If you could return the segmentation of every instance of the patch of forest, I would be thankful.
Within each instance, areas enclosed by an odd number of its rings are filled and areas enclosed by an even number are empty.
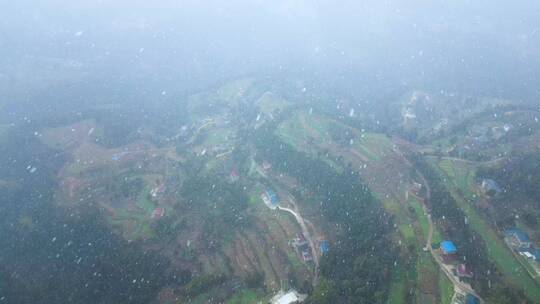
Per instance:
[[[487,251],[487,247],[481,236],[473,230],[468,224],[466,215],[459,207],[455,199],[446,187],[447,181],[442,178],[421,155],[412,155],[411,158],[415,166],[428,181],[431,189],[431,197],[429,203],[429,208],[434,221],[442,228],[444,238],[451,240],[455,243],[458,249],[458,260],[465,262],[473,269],[474,275],[471,282],[473,288],[481,294],[486,295],[490,303],[503,303],[496,299],[501,297],[501,290],[504,290],[504,298],[512,298],[514,303],[525,297],[521,293],[516,290],[504,287],[503,277],[494,264],[489,259]]]
[[[181,194],[186,203],[182,208],[187,212],[198,214],[203,224],[203,238],[209,249],[219,247],[234,234],[235,231],[244,229],[250,225],[249,217],[245,212],[249,198],[242,186],[238,184],[228,183],[222,179],[212,176],[202,176],[194,175],[188,177],[183,184],[181,188]]]
[[[502,189],[501,193],[494,196],[491,200],[496,208],[499,210],[500,218],[504,226],[513,225],[515,217],[511,214],[521,211],[519,215],[524,221],[528,225],[533,228],[538,228],[540,224],[539,217],[540,219],[540,153],[517,155],[501,168],[490,168],[486,167],[480,168],[477,172],[478,178],[482,179],[486,178],[495,180]]]
[[[0,210],[2,217],[0,224],[0,267],[0,296],[8,303],[147,303],[152,301],[162,287],[170,283],[181,284],[184,278],[180,278],[170,269],[167,261],[158,255],[145,250],[136,242],[129,243],[111,231],[96,207],[88,206],[79,212],[58,208],[54,203],[54,191],[57,187],[56,175],[63,162],[63,155],[58,151],[47,148],[37,140],[31,129],[17,128],[10,133],[1,149],[3,157],[0,179],[8,182],[1,187]]]

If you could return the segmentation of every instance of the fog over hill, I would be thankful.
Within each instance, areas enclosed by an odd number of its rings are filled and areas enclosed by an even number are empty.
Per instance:
[[[145,1],[27,1],[5,2],[1,13],[2,57],[2,82],[11,83],[24,80],[33,82],[52,81],[68,72],[75,73],[72,82],[81,77],[97,77],[106,82],[108,77],[117,77],[119,81],[160,81],[188,89],[247,73],[265,73],[283,70],[308,73],[336,85],[348,84],[346,88],[351,91],[363,86],[379,88],[401,86],[438,89],[531,99],[538,98],[538,70],[540,61],[536,54],[540,51],[539,22],[536,13],[540,7],[536,1],[448,1],[297,1],[293,0],[263,1],[160,1],[156,4]]]
[[[540,191],[540,1],[530,0],[355,0],[159,0],[0,0],[0,304],[7,303],[218,303],[399,304],[540,303]]]

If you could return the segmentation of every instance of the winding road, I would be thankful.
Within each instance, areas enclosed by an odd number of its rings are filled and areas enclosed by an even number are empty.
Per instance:
[[[426,240],[426,247],[430,252],[433,258],[448,278],[454,285],[454,299],[456,293],[460,293],[464,295],[471,294],[475,296],[480,299],[481,303],[484,303],[480,296],[470,287],[470,285],[462,282],[457,279],[448,267],[443,263],[442,259],[432,246],[432,239],[433,235],[434,227],[433,221],[431,215],[428,211],[427,205],[431,197],[431,189],[427,180],[417,169],[416,171],[417,175],[419,176],[426,188],[426,196],[425,200],[420,200],[424,203],[422,205],[424,212],[427,216],[428,221],[429,225],[429,229],[428,236]]]
[[[318,269],[319,263],[319,259],[317,253],[315,249],[315,242],[314,242],[302,216],[293,210],[289,208],[278,206],[277,209],[283,211],[288,212],[293,215],[300,226],[303,234],[306,239],[308,242],[311,249],[314,262],[316,266],[316,274]]]
[[[282,196],[287,198],[288,203],[293,206],[294,210],[290,208],[283,207],[279,205],[275,209],[286,212],[290,214],[294,217],[296,221],[299,225],[304,236],[309,245],[315,266],[313,281],[313,286],[317,284],[318,279],[319,267],[319,258],[318,254],[316,250],[315,243],[311,234],[306,224],[307,222],[311,226],[314,232],[315,232],[314,226],[308,221],[304,219],[298,211],[298,208],[294,199],[291,195],[285,195],[287,196]],[[269,205],[265,204],[268,208],[273,209]]]

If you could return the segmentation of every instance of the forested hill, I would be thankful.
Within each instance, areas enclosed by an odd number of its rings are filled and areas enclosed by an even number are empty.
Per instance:
[[[13,129],[0,148],[2,155],[0,177],[2,181],[0,200],[0,213],[2,217],[0,225],[0,293],[5,303],[146,303],[156,298],[156,294],[168,279],[165,271],[167,262],[154,254],[142,251],[136,243],[129,243],[116,235],[106,227],[99,212],[91,206],[75,213],[57,208],[53,203],[53,196],[56,185],[56,172],[62,163],[62,153],[43,146],[28,129]]]
[[[309,302],[314,304],[331,303],[385,303],[389,286],[388,281],[397,258],[395,249],[389,239],[389,234],[392,223],[391,217],[382,209],[367,187],[360,180],[359,175],[350,168],[339,174],[322,161],[315,160],[304,153],[296,151],[272,133],[273,127],[269,125],[258,130],[254,137],[255,144],[261,157],[270,161],[278,170],[296,178],[308,189],[314,193],[313,201],[320,202],[320,211],[327,220],[338,227],[338,239],[335,246],[321,260],[321,282],[315,288]]]

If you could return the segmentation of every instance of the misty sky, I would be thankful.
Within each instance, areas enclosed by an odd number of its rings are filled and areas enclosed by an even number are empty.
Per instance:
[[[33,80],[47,79],[51,81],[113,75],[125,80],[133,76],[158,81],[200,82],[231,78],[239,75],[280,70],[303,72],[340,82],[385,82],[420,87],[469,91],[489,95],[509,95],[531,100],[539,97],[540,43],[540,3],[534,0],[520,1],[455,0],[363,1],[237,0],[229,1],[126,1],[122,0],[34,1],[14,1],[2,0],[0,15],[0,87],[9,88]]]

